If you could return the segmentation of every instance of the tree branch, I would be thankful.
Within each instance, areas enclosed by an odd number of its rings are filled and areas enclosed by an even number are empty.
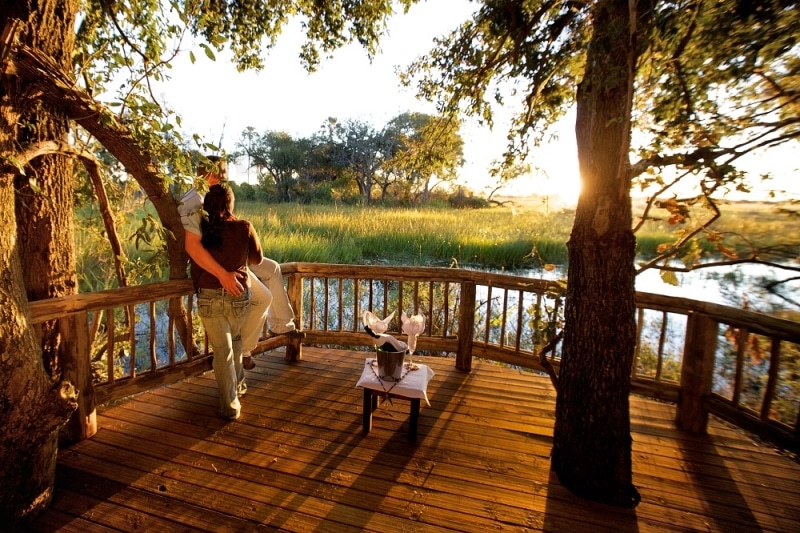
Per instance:
[[[116,230],[116,226],[100,174],[100,164],[92,154],[70,144],[54,141],[44,141],[32,145],[16,155],[17,161],[23,168],[39,157],[56,154],[76,157],[80,160],[90,177],[96,194],[103,222],[113,255],[118,285],[122,287],[127,286],[126,274],[121,259],[124,255],[120,239]]]
[[[563,339],[564,331],[562,330],[546,345],[539,351],[539,361],[543,368],[546,370],[555,389],[558,393],[558,375],[550,362],[547,358],[547,352],[554,351],[558,343]]]
[[[21,45],[11,57],[19,77],[35,85],[40,91],[38,96],[49,106],[62,112],[95,136],[104,147],[119,160],[126,170],[139,184],[152,202],[167,233],[167,250],[170,266],[170,279],[186,279],[187,256],[183,248],[183,229],[177,207],[177,202],[168,189],[165,178],[156,164],[129,131],[109,110],[93,99],[47,56],[36,50]]]

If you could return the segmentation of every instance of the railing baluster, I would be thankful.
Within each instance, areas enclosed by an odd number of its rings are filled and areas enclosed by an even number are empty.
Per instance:
[[[544,294],[541,292],[536,292],[536,301],[534,311],[534,319],[532,335],[533,346],[535,350],[539,344],[544,344],[543,333],[541,330],[542,322],[542,313]]]
[[[382,293],[383,301],[383,313],[381,318],[385,318],[388,314],[388,304],[389,280],[383,280],[383,295]]]
[[[777,338],[771,338],[770,361],[770,366],[768,372],[768,379],[762,404],[762,407],[760,415],[762,420],[769,420],[769,416],[779,374],[781,346],[781,340]]]
[[[157,338],[156,331],[157,326],[156,315],[156,302],[154,301],[149,302],[150,326],[148,343],[148,347],[150,359],[150,369],[153,373],[157,368],[158,364],[157,360],[156,345]]]
[[[413,307],[411,315],[418,314],[419,310],[419,281],[414,281],[412,287],[413,287],[412,292]]]
[[[506,320],[508,308],[508,289],[503,289],[503,303],[501,313],[501,326],[499,344],[501,347],[505,346]]]
[[[323,326],[322,331],[329,331],[329,317],[330,299],[329,290],[330,278],[326,276],[327,277],[322,278],[324,291],[323,290],[324,298],[324,307],[322,312],[323,316]]]
[[[520,351],[522,335],[523,327],[524,298],[524,292],[520,289],[518,292],[517,317],[517,329],[515,345],[515,353]]]
[[[484,342],[488,344],[490,335],[492,312],[492,308],[491,304],[492,300],[492,286],[490,282],[487,286],[486,312],[485,321]]]
[[[430,281],[428,284],[428,313],[426,319],[426,334],[430,336],[432,335],[432,327],[434,307],[434,282]]]
[[[449,298],[450,290],[449,292],[450,282],[444,282],[443,307],[443,327],[442,336],[444,339],[447,335],[449,330],[448,328],[450,320],[449,309]]]
[[[353,299],[353,327],[352,331],[356,332],[360,330],[360,318],[362,313],[360,311],[360,288],[361,282],[360,278],[354,278],[353,285],[354,289],[353,290],[354,294]]]
[[[187,329],[186,338],[184,342],[184,346],[187,357],[187,361],[194,361],[195,351],[194,323],[193,316],[194,293],[190,293],[186,299]],[[263,336],[263,329],[262,334]]]
[[[343,294],[343,278],[339,276],[338,281],[338,317],[338,326],[337,331],[343,331],[343,301],[344,303]]]
[[[636,319],[637,326],[635,350],[631,376],[635,378],[638,373],[638,367],[637,363],[641,354],[641,348],[643,328],[644,318],[644,309],[640,307],[637,310],[637,321]]]
[[[662,373],[664,348],[668,321],[667,311],[662,311],[662,316],[658,349],[655,380],[660,382]]]
[[[314,275],[309,277],[310,287],[310,296],[310,329],[313,330],[317,329],[316,316],[316,298],[315,279]]]
[[[401,315],[403,311],[404,302],[403,296],[404,284],[403,280],[398,280],[398,298],[397,307],[398,305],[397,313],[395,316],[395,321],[398,327],[394,331],[401,331]]]
[[[106,326],[107,340],[106,347],[107,369],[108,374],[107,379],[109,383],[113,383],[115,379],[114,350],[114,332],[115,324],[113,307],[106,309]]]
[[[744,354],[749,336],[749,330],[745,327],[741,327],[737,338],[737,345],[736,362],[734,384],[734,389],[732,399],[732,404],[735,406],[739,406],[743,383],[742,382],[744,359]]]
[[[169,364],[170,367],[174,367],[175,365],[175,318],[172,313],[168,313],[168,342]]]
[[[129,374],[131,378],[136,378],[136,352],[135,329],[135,306],[125,306],[128,324],[128,338],[130,355],[129,360]]]

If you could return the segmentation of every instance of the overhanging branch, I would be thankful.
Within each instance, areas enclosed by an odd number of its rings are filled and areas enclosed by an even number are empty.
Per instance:
[[[92,154],[73,145],[56,141],[43,141],[30,146],[26,149],[16,154],[16,162],[22,169],[38,157],[46,155],[64,155],[74,157],[80,160],[90,177],[96,194],[107,236],[112,250],[118,284],[121,287],[127,286],[126,274],[121,259],[124,255],[121,243],[116,230],[116,226],[101,177],[100,170],[100,165],[97,160]]]
[[[116,116],[84,91],[49,57],[37,50],[24,46],[20,46],[14,50],[9,59],[15,68],[6,70],[34,86],[38,91],[37,95],[47,106],[60,112],[76,122],[97,138],[100,143],[121,163],[129,174],[137,181],[153,204],[167,233],[167,245],[170,263],[170,279],[185,279],[187,258],[183,248],[183,229],[177,207],[177,202],[170,193],[164,178],[158,167],[125,126],[117,120]]]

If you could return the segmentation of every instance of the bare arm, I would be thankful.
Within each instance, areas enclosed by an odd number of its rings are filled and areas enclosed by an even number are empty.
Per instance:
[[[234,296],[239,296],[243,290],[243,286],[239,279],[236,272],[230,272],[224,269],[202,245],[200,236],[189,231],[185,231],[185,250],[195,262],[202,268],[216,277],[225,291]]]

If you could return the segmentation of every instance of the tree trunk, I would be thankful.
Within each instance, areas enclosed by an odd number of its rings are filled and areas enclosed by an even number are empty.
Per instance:
[[[632,481],[630,423],[629,412],[630,377],[636,336],[634,269],[635,239],[632,231],[629,158],[631,106],[636,57],[634,32],[641,30],[631,23],[629,0],[604,0],[595,4],[592,40],[588,52],[585,75],[578,89],[576,133],[581,176],[583,188],[568,245],[569,262],[565,317],[566,324],[556,409],[552,466],[564,486],[581,497],[622,506],[635,506],[640,500]],[[638,6],[649,18],[649,12],[641,2]],[[633,20],[643,23],[642,14]]]
[[[57,322],[47,323],[37,333],[30,325],[28,301],[74,293],[76,286],[73,240],[72,166],[65,156],[48,155],[38,158],[25,168],[25,176],[15,178],[15,173],[6,167],[0,173],[0,283],[3,293],[0,309],[0,416],[3,421],[3,432],[0,438],[0,484],[3,488],[0,503],[0,523],[12,530],[19,529],[49,505],[54,487],[58,433],[76,406],[74,389],[69,383],[58,383],[61,371],[59,365],[60,332]],[[66,141],[69,129],[67,118],[44,106],[29,85],[4,73],[0,81],[0,154],[13,154],[18,148],[44,141]],[[78,5],[77,0],[42,0],[38,2],[7,2],[0,10],[0,28],[10,27],[11,18],[19,20],[19,40],[48,54],[63,67],[69,67],[74,40],[74,26]]]
[[[166,230],[167,252],[170,268],[169,279],[186,279],[188,257],[184,249],[184,233],[177,207],[177,200],[173,197],[159,168],[126,127],[121,122],[102,120],[103,114],[97,111],[101,104],[96,102],[84,91],[77,87],[69,76],[48,56],[28,47],[19,47],[12,57],[17,76],[35,87],[41,100],[60,110],[95,136],[106,149],[123,164],[126,170],[140,185],[158,213],[161,222]],[[181,339],[190,338],[191,326],[188,321],[188,313],[180,298],[170,303],[169,314],[174,318]],[[187,351],[194,350],[194,345],[185,347]]]

